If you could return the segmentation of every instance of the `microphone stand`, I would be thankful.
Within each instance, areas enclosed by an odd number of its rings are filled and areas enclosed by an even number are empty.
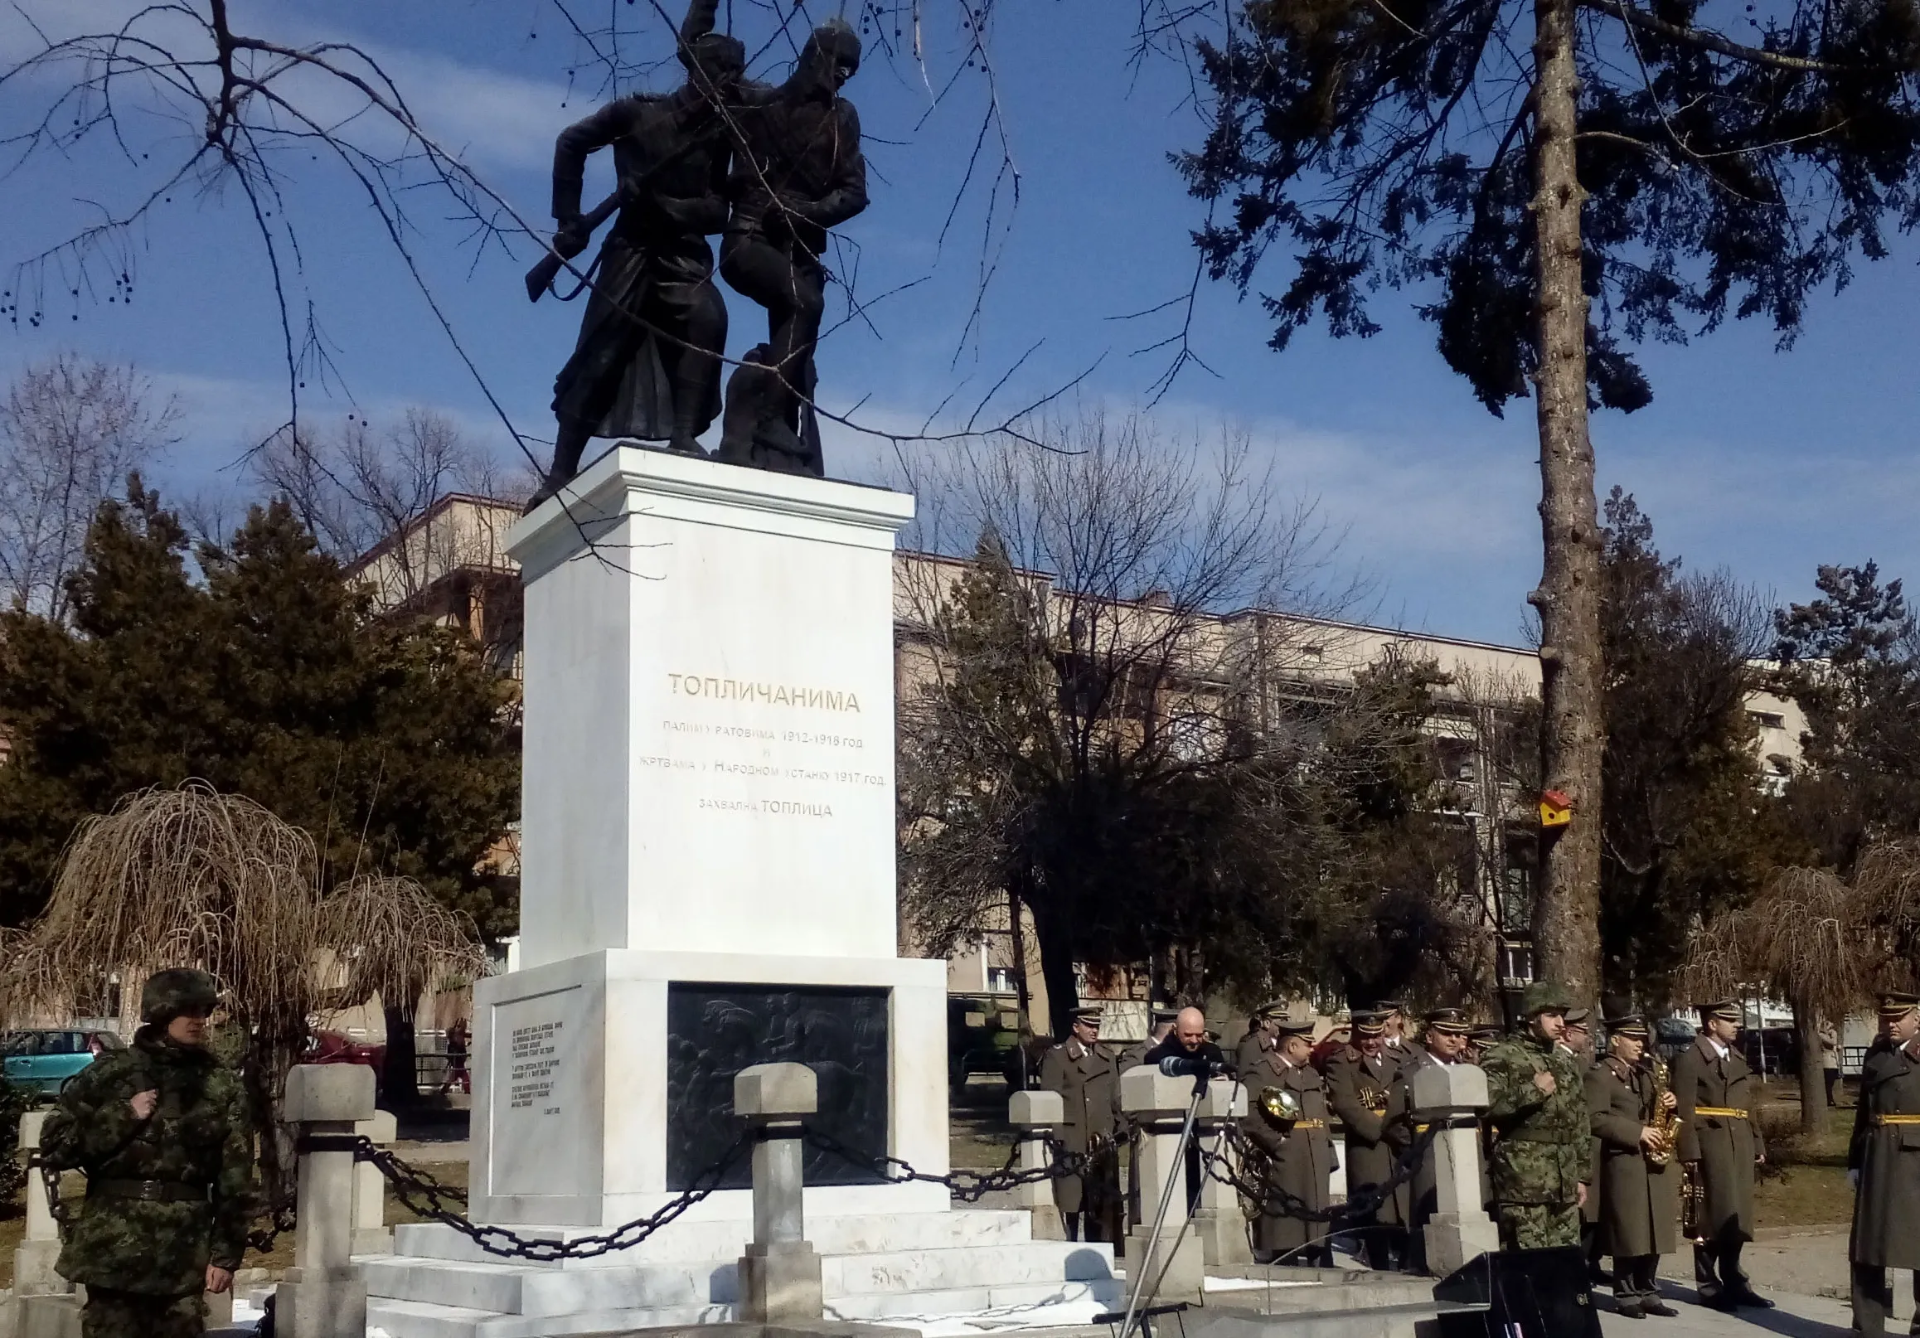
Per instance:
[[[1172,1196],[1177,1191],[1185,1194],[1185,1153],[1193,1134],[1199,1108],[1207,1094],[1210,1075],[1202,1070],[1196,1073],[1193,1093],[1184,1117],[1182,1129],[1139,1266],[1138,1276],[1134,1281],[1118,1338],[1130,1338],[1132,1324],[1136,1314]]]

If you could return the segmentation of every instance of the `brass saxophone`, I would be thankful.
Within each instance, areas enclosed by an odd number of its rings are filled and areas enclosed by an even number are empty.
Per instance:
[[[1673,1162],[1680,1134],[1680,1123],[1675,1110],[1669,1109],[1661,1099],[1670,1089],[1670,1072],[1667,1063],[1656,1055],[1652,1061],[1652,1073],[1654,1089],[1654,1110],[1651,1126],[1659,1136],[1659,1146],[1645,1153],[1647,1162],[1653,1167],[1665,1167]]]

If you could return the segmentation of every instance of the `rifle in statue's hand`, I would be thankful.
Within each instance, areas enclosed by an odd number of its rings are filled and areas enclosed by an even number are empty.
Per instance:
[[[556,233],[548,250],[525,275],[526,290],[530,301],[539,301],[567,262],[585,250],[595,230],[622,207],[629,197],[629,191],[618,189],[580,218],[576,225]]]

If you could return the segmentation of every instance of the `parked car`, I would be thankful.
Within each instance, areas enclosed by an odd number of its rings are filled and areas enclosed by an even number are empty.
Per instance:
[[[1745,1059],[1754,1072],[1766,1076],[1798,1075],[1798,1046],[1792,1027],[1767,1027],[1762,1029],[1744,1029],[1737,1043]]]
[[[0,1054],[4,1054],[4,1072],[8,1082],[38,1097],[53,1097],[102,1050],[122,1048],[123,1044],[118,1036],[111,1032],[74,1029],[36,1029],[12,1032],[0,1039]]]
[[[333,1031],[315,1031],[310,1034],[306,1051],[301,1060],[305,1064],[330,1064],[339,1063],[360,1064],[371,1068],[375,1072],[377,1082],[384,1069],[386,1045],[358,1041],[342,1033]]]

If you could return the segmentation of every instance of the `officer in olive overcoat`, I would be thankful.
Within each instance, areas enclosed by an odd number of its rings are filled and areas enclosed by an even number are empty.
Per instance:
[[[1755,1293],[1739,1261],[1745,1243],[1753,1238],[1755,1167],[1764,1160],[1764,1145],[1752,1111],[1758,1095],[1750,1067],[1734,1046],[1741,1028],[1742,1008],[1734,999],[1700,1005],[1701,1028],[1696,1040],[1676,1057],[1671,1070],[1680,1128],[1679,1160],[1692,1164],[1704,1189],[1703,1242],[1695,1245],[1695,1274],[1700,1302],[1727,1311],[1739,1306],[1771,1308],[1772,1303]]]
[[[1285,1018],[1286,1007],[1283,1001],[1269,1001],[1258,1006],[1249,1016],[1247,1031],[1237,1044],[1234,1055],[1235,1072],[1244,1075],[1258,1065],[1264,1055],[1272,1051],[1277,1043],[1277,1024]]]
[[[1380,1013],[1363,1011],[1352,1014],[1353,1041],[1327,1058],[1324,1070],[1332,1111],[1345,1127],[1349,1197],[1390,1180],[1400,1154],[1410,1146],[1413,1137],[1407,1090],[1398,1058],[1387,1048],[1386,1021]],[[1370,1267],[1383,1271],[1399,1269],[1404,1261],[1411,1207],[1411,1188],[1404,1179],[1381,1203],[1370,1219],[1362,1219],[1364,1249]]]
[[[1084,1007],[1073,1012],[1069,1037],[1046,1052],[1040,1070],[1040,1087],[1061,1094],[1065,1113],[1059,1139],[1068,1153],[1090,1158],[1081,1174],[1057,1177],[1054,1181],[1055,1200],[1070,1240],[1113,1241],[1121,1234],[1119,1219],[1124,1204],[1119,1190],[1117,1136],[1121,1121],[1119,1062],[1099,1041],[1101,1008]]]
[[[1678,1173],[1658,1124],[1663,1111],[1678,1105],[1671,1093],[1660,1089],[1643,1057],[1652,1034],[1644,1016],[1632,1015],[1608,1020],[1609,1052],[1589,1069],[1584,1083],[1591,1129],[1598,1147],[1599,1168],[1588,1201],[1599,1200],[1598,1249],[1614,1261],[1614,1296],[1619,1313],[1630,1317],[1677,1314],[1659,1298],[1656,1281],[1659,1257],[1675,1249]]]
[[[1849,1156],[1849,1176],[1858,1191],[1849,1248],[1855,1330],[1864,1335],[1884,1335],[1892,1301],[1886,1268],[1920,1269],[1920,995],[1897,993],[1882,998],[1881,1025],[1887,1043],[1864,1063]],[[1920,1272],[1915,1272],[1915,1297],[1920,1304]]]
[[[1325,1079],[1310,1064],[1313,1021],[1279,1021],[1274,1024],[1276,1043],[1239,1075],[1247,1091],[1249,1110],[1242,1128],[1251,1142],[1266,1156],[1265,1182],[1273,1191],[1265,1201],[1253,1235],[1256,1262],[1332,1266],[1328,1223],[1291,1215],[1302,1209],[1323,1214],[1331,1205],[1330,1175],[1339,1165],[1330,1134],[1330,1116]],[[1299,1104],[1298,1119],[1283,1119],[1268,1111],[1267,1095],[1273,1088],[1291,1092]]]

